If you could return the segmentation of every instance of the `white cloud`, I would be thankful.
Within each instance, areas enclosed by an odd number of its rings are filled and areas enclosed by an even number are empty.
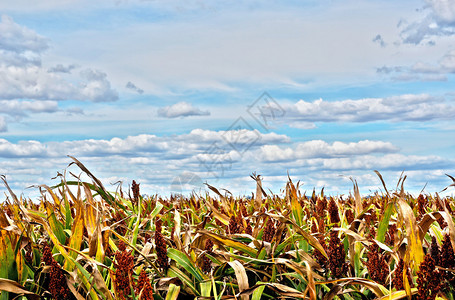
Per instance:
[[[304,126],[308,127],[308,123],[315,122],[363,122],[386,121],[398,122],[407,121],[428,121],[445,119],[452,120],[455,116],[455,105],[442,99],[425,94],[414,95],[414,94],[403,95],[384,98],[369,98],[354,100],[328,101],[321,99],[310,102],[301,100],[291,106],[287,105],[288,114],[285,116],[290,118],[294,125],[299,122],[303,122]]]
[[[20,117],[24,116],[28,112],[36,113],[43,112],[51,113],[52,112],[56,112],[58,109],[58,103],[55,101],[30,101],[8,100],[0,100],[0,113],[8,114],[8,115]]]
[[[67,154],[83,156],[93,156],[98,157],[106,155],[118,155],[125,156],[136,155],[139,153],[151,153],[155,152],[162,153],[169,150],[168,142],[154,135],[149,135],[144,134],[136,136],[130,136],[124,139],[118,138],[113,138],[110,140],[97,140],[93,139],[76,141],[71,141],[50,143],[51,150],[54,155],[65,155]]]
[[[79,84],[75,85],[54,73],[49,73],[44,69],[38,66],[27,66],[23,67],[17,66],[0,67],[0,99],[26,99],[49,100],[74,100],[100,102],[114,101],[118,99],[118,93],[112,89],[105,73],[95,70],[88,69],[82,72],[80,78],[73,78]]]
[[[311,129],[315,129],[317,127],[314,123],[310,122],[296,121],[297,122],[292,122],[288,125],[292,128],[302,129],[306,130]]]
[[[114,101],[118,100],[118,95],[117,91],[113,90],[110,83],[107,79],[107,74],[98,70],[87,69],[81,72],[81,77],[87,80],[80,83],[80,95],[75,98],[80,97],[81,100],[87,99],[96,102],[107,102]]]
[[[438,19],[445,23],[454,23],[455,25],[455,1],[453,0],[426,0],[426,2],[430,4],[434,14]]]
[[[170,118],[184,117],[193,116],[206,116],[210,115],[210,111],[203,111],[198,108],[194,107],[191,103],[185,102],[179,102],[175,104],[170,106],[163,107],[158,110],[158,115],[163,117]]]
[[[42,55],[49,47],[49,41],[35,32],[14,22],[10,16],[2,15],[0,26],[0,99],[23,99],[46,100],[75,100],[100,102],[105,101],[114,101],[118,99],[118,93],[111,86],[106,74],[100,71],[88,68],[80,73],[79,77],[73,76],[69,78],[63,77],[58,73],[69,75],[70,71],[76,67],[73,63],[65,67],[61,64],[49,69],[42,68]]]
[[[53,142],[23,141],[18,144],[11,143],[6,140],[1,140],[1,146],[0,157],[31,157],[35,156],[60,157],[64,157],[68,155],[90,157],[103,157],[107,155],[115,155],[127,157],[144,157],[145,153],[152,159],[155,154],[157,158],[166,159],[180,159],[197,155],[198,154],[209,154],[211,145],[216,144],[220,151],[233,153],[237,150],[232,146],[237,146],[238,142],[241,146],[244,141],[254,141],[247,149],[251,149],[259,147],[266,144],[275,144],[290,143],[290,138],[285,135],[276,134],[272,132],[263,134],[256,130],[224,131],[214,131],[199,129],[194,129],[188,134],[183,134],[175,136],[164,136],[160,137],[155,135],[143,134],[121,138],[116,137],[109,140],[101,139],[91,139],[57,142]],[[239,140],[230,144],[224,139],[226,134],[238,135]],[[140,158],[137,162],[141,162]]]
[[[236,141],[240,143],[248,141],[256,141],[255,145],[257,146],[267,144],[275,144],[288,143],[292,140],[287,136],[282,134],[278,134],[274,132],[262,133],[255,129],[253,130],[242,129],[238,130],[218,131],[199,129],[193,129],[189,134],[178,137],[175,139],[180,140],[191,141],[195,143],[199,143],[203,142],[208,143],[228,141],[232,141],[236,136]]]
[[[11,17],[2,14],[0,25],[0,49],[3,51],[7,51],[19,54],[24,54],[28,52],[35,53],[40,53],[48,48],[48,41],[43,37],[37,34],[34,31],[15,23]]]
[[[420,44],[425,42],[434,45],[435,41],[431,39],[439,36],[450,36],[455,35],[455,0],[425,0],[429,5],[430,10],[425,17],[419,20],[401,27],[401,37],[405,43],[414,44]]]
[[[45,145],[37,141],[21,141],[17,143],[12,143],[4,139],[0,139],[0,157],[8,158],[19,157],[41,157],[47,155],[47,150]]]
[[[349,182],[337,176],[343,174],[363,178],[366,184],[376,184],[368,174],[377,169],[384,173],[405,170],[427,170],[431,172],[443,169],[449,172],[454,168],[454,162],[437,156],[428,156],[406,155],[398,152],[398,148],[388,142],[368,140],[348,143],[338,141],[330,143],[320,140],[315,140],[299,143],[292,143],[288,137],[274,133],[262,134],[261,143],[256,144],[243,153],[239,153],[225,144],[224,152],[219,153],[210,151],[211,144],[218,143],[222,146],[222,131],[212,131],[197,129],[189,133],[175,136],[140,135],[106,140],[86,140],[54,142],[22,141],[14,143],[0,138],[0,173],[8,175],[9,180],[13,179],[15,187],[23,188],[28,185],[46,183],[71,162],[67,154],[74,155],[86,165],[98,178],[105,178],[107,186],[114,178],[123,179],[127,183],[134,179],[139,180],[141,187],[152,189],[143,191],[149,193],[159,192],[166,194],[177,177],[186,172],[190,172],[205,181],[233,191],[245,192],[245,184],[250,184],[246,178],[250,173],[256,171],[267,179],[267,186],[276,191],[284,186],[287,170],[293,178],[304,179],[310,187],[325,185],[334,192],[341,185],[349,186]],[[30,170],[40,170],[35,173]]]
[[[262,146],[260,150],[262,158],[266,161],[274,162],[285,161],[290,161],[305,158],[317,158],[340,157],[363,155],[373,153],[386,153],[397,152],[399,149],[388,142],[376,141],[371,141],[367,140],[356,142],[347,143],[336,141],[331,144],[321,140],[313,140],[301,143],[297,143],[292,149],[291,147],[283,148],[276,145],[268,145]]]

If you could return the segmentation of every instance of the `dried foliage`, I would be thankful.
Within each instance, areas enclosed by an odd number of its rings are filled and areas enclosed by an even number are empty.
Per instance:
[[[436,295],[448,300],[455,291],[454,281],[455,257],[453,248],[455,233],[453,217],[455,206],[453,197],[423,194],[415,198],[401,190],[389,191],[378,172],[384,192],[361,198],[356,181],[353,194],[345,196],[330,196],[314,191],[309,196],[289,179],[283,194],[275,195],[266,193],[259,175],[252,176],[258,185],[252,197],[236,197],[207,184],[210,193],[189,196],[173,195],[169,198],[141,195],[138,182],[132,181],[131,193],[122,191],[121,185],[112,193],[76,158],[73,164],[90,178],[90,182],[82,181],[79,176],[68,180],[63,175],[55,186],[40,186],[42,197],[33,200],[18,198],[8,186],[4,177],[0,177],[9,191],[9,195],[0,206],[0,299],[108,299],[399,299],[435,299]],[[405,179],[400,178],[399,188]]]

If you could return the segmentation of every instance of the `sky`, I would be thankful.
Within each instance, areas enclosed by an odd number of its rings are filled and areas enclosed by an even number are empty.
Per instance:
[[[200,192],[207,190],[205,183],[230,191],[234,195],[251,195],[256,185],[250,174],[262,175],[265,190],[278,194],[282,192],[289,176],[295,182],[300,181],[301,191],[311,195],[313,188],[335,195],[346,195],[352,191],[352,179],[356,180],[363,195],[384,189],[374,169],[382,174],[389,189],[395,189],[400,177],[407,176],[404,186],[410,193],[437,193],[453,182],[445,174],[455,175],[455,0],[374,0],[243,1],[169,0],[42,0],[31,5],[29,0],[0,1],[0,171],[16,194],[34,198],[39,192],[38,185],[59,183],[57,175],[64,174],[69,180],[82,173],[68,156],[76,157],[113,192],[121,185],[125,191],[135,179],[145,195]],[[8,191],[0,184],[2,199]],[[449,188],[443,195],[454,194]]]

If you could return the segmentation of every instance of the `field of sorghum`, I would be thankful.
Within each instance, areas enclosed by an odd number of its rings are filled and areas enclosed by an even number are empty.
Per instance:
[[[455,288],[455,230],[453,220],[455,213],[454,198],[425,194],[414,198],[402,190],[405,177],[401,178],[396,191],[389,191],[378,172],[385,191],[362,199],[355,181],[352,195],[332,197],[314,191],[306,196],[290,178],[285,189],[285,195],[279,196],[263,191],[259,176],[252,175],[258,186],[253,198],[235,198],[208,185],[215,196],[193,194],[187,197],[179,196],[163,199],[158,196],[141,197],[139,184],[133,181],[130,191],[108,192],[97,178],[78,161],[74,159],[76,165],[91,178],[91,182],[61,178],[61,183],[53,187],[41,186],[42,198],[34,201],[17,197],[3,180],[10,192],[0,209],[0,299],[309,299],[452,299]]]

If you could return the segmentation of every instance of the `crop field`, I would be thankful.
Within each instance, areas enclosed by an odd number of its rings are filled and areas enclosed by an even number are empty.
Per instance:
[[[378,182],[382,182],[381,192],[362,198],[355,180],[351,195],[337,196],[325,195],[323,190],[306,192],[299,190],[299,183],[289,179],[282,196],[263,189],[260,176],[251,175],[258,185],[253,197],[233,197],[230,193],[207,184],[212,193],[172,197],[164,199],[159,196],[141,196],[140,183],[132,182],[131,189],[110,191],[80,162],[74,158],[74,163],[90,178],[90,182],[61,176],[61,182],[54,187],[40,186],[42,198],[33,200],[20,198],[10,189],[6,180],[2,178],[9,192],[0,206],[0,299],[258,299],[454,299],[455,283],[455,232],[454,223],[455,205],[453,197],[441,197],[437,194],[424,194],[414,197],[402,190],[406,177],[401,177],[395,190],[389,190],[378,171]]]

